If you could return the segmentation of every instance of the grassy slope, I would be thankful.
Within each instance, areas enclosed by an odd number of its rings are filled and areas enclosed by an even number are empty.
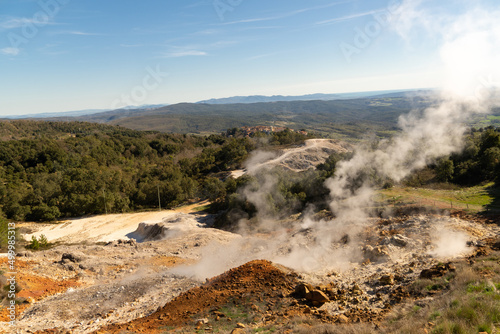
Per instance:
[[[388,189],[381,190],[378,197],[379,201],[385,201],[391,203],[391,205],[400,205],[411,204],[427,206],[439,208],[449,208],[469,210],[472,214],[488,210],[494,212],[500,211],[500,203],[498,203],[499,193],[498,188],[495,188],[493,183],[489,183],[483,185],[468,187],[448,189],[415,188],[405,187],[395,187]]]

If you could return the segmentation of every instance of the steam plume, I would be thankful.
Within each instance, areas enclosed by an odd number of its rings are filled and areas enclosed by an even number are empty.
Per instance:
[[[339,164],[335,177],[327,181],[327,185],[331,192],[331,208],[339,218],[347,223],[363,221],[373,193],[371,185],[367,182],[366,175],[372,173],[398,181],[439,158],[461,150],[465,127],[464,122],[477,113],[487,113],[496,102],[493,96],[498,85],[492,78],[500,73],[500,65],[498,58],[500,47],[500,24],[497,18],[499,13],[479,8],[473,8],[454,19],[447,17],[439,17],[421,9],[422,0],[410,0],[403,2],[393,19],[392,26],[403,38],[411,41],[414,31],[424,31],[433,38],[442,42],[440,53],[442,63],[446,71],[446,77],[438,105],[427,109],[421,114],[417,111],[401,117],[399,121],[402,133],[387,141],[383,141],[374,149],[358,149],[352,159]]]

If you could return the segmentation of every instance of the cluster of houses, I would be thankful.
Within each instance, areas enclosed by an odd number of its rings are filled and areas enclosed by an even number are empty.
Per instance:
[[[245,136],[250,136],[256,133],[262,132],[268,134],[276,132],[281,132],[287,130],[305,135],[307,135],[307,132],[302,130],[298,131],[284,127],[268,126],[255,126],[251,127],[245,126],[241,128],[241,130]]]

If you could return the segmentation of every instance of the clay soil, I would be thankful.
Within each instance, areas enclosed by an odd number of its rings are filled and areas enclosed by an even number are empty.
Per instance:
[[[75,278],[50,278],[35,274],[37,263],[32,261],[16,260],[16,271],[17,269],[16,281],[19,286],[20,290],[16,296],[25,302],[21,304],[17,308],[19,315],[31,305],[31,304],[41,300],[46,297],[67,291],[70,288],[75,288],[80,286],[82,284]],[[5,308],[0,308],[0,322],[8,321],[8,310]],[[7,272],[7,258],[0,258],[0,271]]]

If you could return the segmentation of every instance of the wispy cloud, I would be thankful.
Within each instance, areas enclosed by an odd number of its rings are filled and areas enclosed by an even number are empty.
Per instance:
[[[20,28],[27,25],[44,25],[51,24],[51,25],[55,24],[54,22],[37,20],[32,18],[18,17],[7,17],[3,16],[5,17],[0,17],[0,28],[5,29],[13,29]]]
[[[166,52],[161,53],[161,58],[173,58],[193,56],[208,56],[210,51],[213,51],[222,49],[239,43],[239,41],[229,40],[220,40],[218,41],[214,41],[210,43],[197,43],[182,45],[168,45],[168,48]]]
[[[370,16],[378,13],[383,12],[383,9],[378,9],[380,10],[375,10],[359,13],[344,16],[331,19],[322,21],[316,22],[317,25],[329,25],[344,21],[366,16]]]
[[[209,54],[205,52],[198,50],[182,50],[180,51],[168,52],[163,54],[163,57],[168,58],[175,58],[191,56],[206,56]]]
[[[222,23],[220,25],[232,25],[236,24],[249,23],[265,21],[276,20],[285,18],[297,15],[305,12],[323,9],[342,4],[352,2],[352,0],[347,0],[343,1],[339,1],[330,3],[325,5],[309,7],[296,10],[281,14],[275,16],[256,18],[247,19]]]
[[[221,25],[231,25],[245,23],[250,23],[264,21],[273,20],[278,18],[276,17],[265,17],[263,18],[258,18],[246,19],[235,21],[221,23]]]
[[[238,29],[241,31],[259,30],[279,29],[281,29],[285,27],[283,26],[273,25],[269,25],[267,26],[252,26],[242,27]]]
[[[71,30],[72,31],[69,30],[65,31],[56,31],[51,33],[51,34],[56,35],[71,35],[88,36],[103,36],[103,34],[97,33],[93,33],[81,31]]]
[[[249,57],[244,60],[251,61],[263,58],[271,57],[276,55],[280,53],[278,52],[273,52],[275,53],[270,53],[257,55],[250,57]]]
[[[20,49],[19,48],[11,47],[6,47],[1,49],[0,48],[0,53],[5,54],[3,55],[15,56],[19,54],[20,53]]]
[[[194,35],[198,35],[202,36],[213,35],[220,33],[221,31],[217,29],[206,29],[204,30],[198,31],[192,34]]]
[[[346,3],[350,3],[354,1],[352,0],[344,0],[346,1],[342,1],[334,2],[324,5],[315,6],[301,9],[290,12],[283,15],[283,17],[286,17],[291,16],[310,11],[318,10],[327,8],[335,6]]]
[[[239,44],[239,42],[238,41],[230,40],[220,40],[206,45],[206,48],[211,49],[217,49],[222,48],[233,45]]]

